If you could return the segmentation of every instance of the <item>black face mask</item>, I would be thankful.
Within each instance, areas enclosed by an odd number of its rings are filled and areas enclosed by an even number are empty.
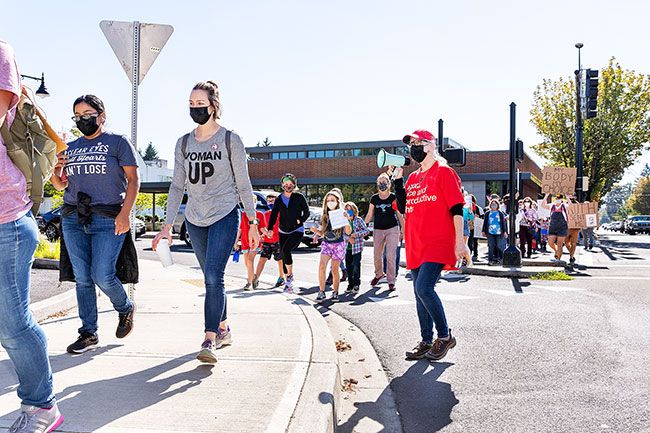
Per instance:
[[[208,111],[208,107],[190,107],[190,115],[194,122],[200,125],[202,125],[208,122],[211,116],[211,115]]]
[[[81,133],[85,136],[91,136],[96,133],[99,128],[96,121],[96,117],[93,116],[86,120],[80,117],[79,120],[75,122],[77,127]]]
[[[420,145],[411,145],[410,148],[410,154],[413,160],[414,160],[419,163],[421,163],[426,158],[427,154],[424,150],[424,146]]]
[[[378,183],[377,186],[378,190],[382,192],[387,191],[389,188],[388,184],[381,182],[383,183]]]
[[[283,190],[288,193],[292,193],[292,192],[295,188],[294,184],[289,186],[283,186]]]

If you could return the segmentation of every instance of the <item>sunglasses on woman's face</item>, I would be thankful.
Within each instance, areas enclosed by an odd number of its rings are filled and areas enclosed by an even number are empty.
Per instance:
[[[92,118],[97,118],[99,115],[99,113],[93,113],[91,114],[75,115],[70,118],[75,122],[77,122],[81,120],[85,120],[87,121],[91,119]]]

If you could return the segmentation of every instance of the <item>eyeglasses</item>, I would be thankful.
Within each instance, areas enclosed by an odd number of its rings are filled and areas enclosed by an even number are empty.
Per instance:
[[[424,139],[419,139],[411,138],[409,145],[421,145],[423,146],[427,144],[431,144],[432,142],[432,141]]]
[[[92,118],[97,118],[99,115],[99,113],[95,113],[91,114],[84,114],[80,116],[76,115],[71,117],[71,119],[75,122],[77,122],[81,120],[85,120],[87,121],[91,119]]]

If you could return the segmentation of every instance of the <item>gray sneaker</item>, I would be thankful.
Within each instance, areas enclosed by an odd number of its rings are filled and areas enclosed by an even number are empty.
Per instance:
[[[62,424],[64,418],[56,404],[51,408],[45,409],[33,406],[21,405],[22,414],[19,417],[9,429],[9,433],[48,433],[53,431]]]
[[[197,359],[202,362],[207,363],[213,364],[217,362],[216,349],[215,343],[210,340],[207,340],[202,344],[201,349],[197,355]]]
[[[252,284],[252,286],[253,290],[257,290],[257,289],[259,285],[259,278],[256,276],[255,275]]]
[[[225,346],[231,345],[233,341],[229,326],[228,326],[227,330],[223,331],[220,328],[217,334],[217,335],[215,343],[215,349],[219,349]]]

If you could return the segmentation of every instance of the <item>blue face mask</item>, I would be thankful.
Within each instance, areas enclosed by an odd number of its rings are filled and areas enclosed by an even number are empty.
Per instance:
[[[273,205],[275,204],[271,203],[269,204],[268,205],[270,210],[274,209],[273,208]]]
[[[354,217],[354,212],[352,210],[348,210],[347,212],[350,217]]]

